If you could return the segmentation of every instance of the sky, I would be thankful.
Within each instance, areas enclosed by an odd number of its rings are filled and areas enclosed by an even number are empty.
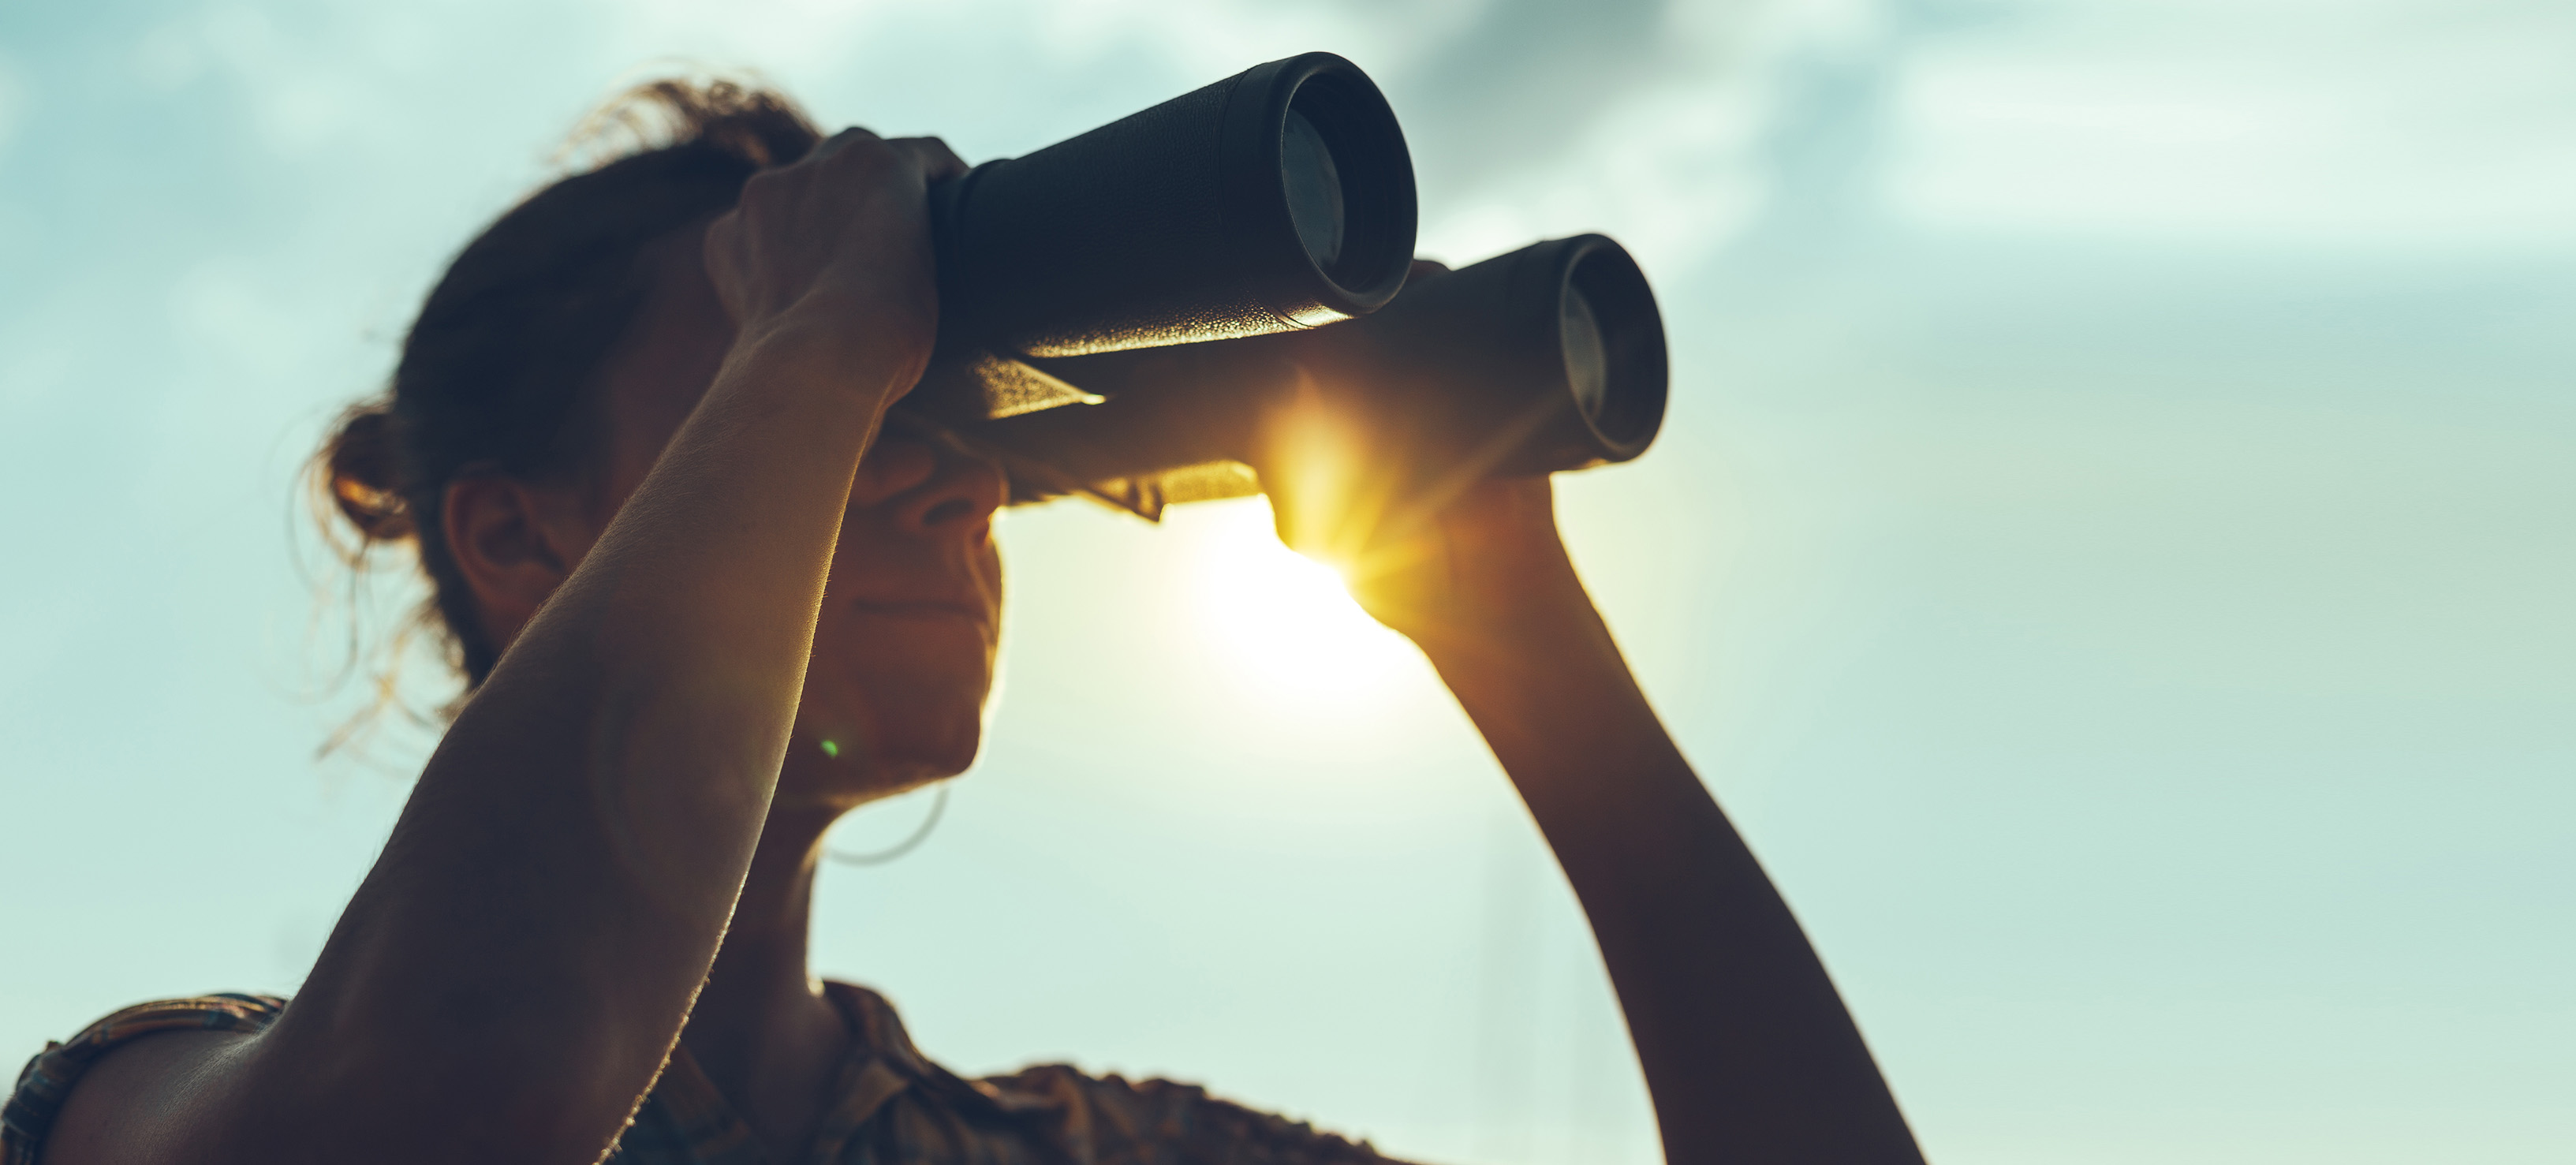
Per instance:
[[[13,1060],[127,1002],[211,990],[292,991],[382,840],[432,737],[394,717],[359,750],[316,756],[366,692],[342,682],[352,625],[293,483],[329,416],[381,384],[419,297],[470,233],[554,172],[567,129],[620,85],[679,69],[755,71],[833,122],[944,136],[970,161],[1025,152],[1270,58],[1327,48],[1367,68],[1406,125],[1424,205],[1421,251],[1456,263],[1579,230],[1620,237],[1657,283],[1673,345],[1671,418],[1641,461],[1559,479],[1568,542],[1652,699],[1808,927],[1931,1158],[1944,1163],[2565,1161],[2576,1155],[2576,536],[2576,7],[2536,0],[1377,0],[1367,3],[696,0],[132,3],[0,6],[0,720],[0,1057]],[[1262,535],[1258,501],[1177,508],[1161,527],[1071,501],[1004,517],[1013,594],[987,750],[920,849],[890,864],[828,868],[817,905],[817,967],[886,991],[929,1053],[969,1073],[1040,1061],[1184,1079],[1429,1162],[1655,1161],[1645,1094],[1579,914],[1527,817],[1425,665]],[[918,795],[858,814],[836,843],[857,853],[900,841],[931,809]],[[356,629],[379,634],[404,595],[384,586]]]

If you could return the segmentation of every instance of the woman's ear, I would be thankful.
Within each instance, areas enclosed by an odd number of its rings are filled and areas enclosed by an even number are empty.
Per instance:
[[[592,532],[579,529],[579,506],[561,490],[536,486],[495,474],[473,474],[449,483],[441,516],[447,546],[463,578],[474,595],[484,629],[497,650],[506,647],[569,574],[593,541]]]

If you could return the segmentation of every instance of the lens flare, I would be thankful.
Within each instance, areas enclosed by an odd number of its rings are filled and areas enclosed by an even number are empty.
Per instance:
[[[1197,615],[1216,645],[1234,665],[1227,669],[1271,695],[1372,698],[1382,695],[1414,664],[1414,650],[1402,637],[1378,624],[1352,599],[1336,569],[1290,551],[1274,536],[1272,511],[1264,498],[1197,505],[1174,519],[1194,528]]]
[[[1357,566],[1382,525],[1394,483],[1369,472],[1371,444],[1366,421],[1323,392],[1322,386],[1309,379],[1265,416],[1263,437],[1268,447],[1263,481],[1284,508],[1277,529],[1295,549],[1345,569]]]

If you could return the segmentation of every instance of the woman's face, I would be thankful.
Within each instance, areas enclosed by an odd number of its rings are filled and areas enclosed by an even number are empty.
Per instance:
[[[976,755],[996,660],[1002,573],[990,525],[1007,489],[999,468],[896,416],[861,464],[833,558],[794,732],[777,797],[779,808],[842,809],[965,770]],[[635,327],[604,366],[601,528],[631,494],[713,381],[734,333],[703,268],[700,226],[670,235],[647,248],[646,263],[660,274]]]

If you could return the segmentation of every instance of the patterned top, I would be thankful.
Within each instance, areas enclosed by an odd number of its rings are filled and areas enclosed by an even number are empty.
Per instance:
[[[1061,1064],[1030,1068],[1015,1074],[968,1082],[926,1059],[914,1048],[891,1006],[871,990],[830,982],[826,992],[851,1023],[855,1039],[833,1090],[838,1100],[819,1124],[805,1165],[1395,1165],[1369,1147],[1211,1097],[1198,1087],[1159,1080],[1131,1083],[1117,1076],[1093,1077]],[[75,1083],[92,1063],[128,1041],[164,1031],[203,1030],[256,1033],[281,1014],[286,1001],[276,996],[225,994],[147,1003],[114,1013],[64,1043],[52,1043],[28,1063],[0,1116],[0,1165],[37,1165],[43,1139]],[[678,1048],[609,1159],[610,1165],[770,1165],[764,1149],[682,1047]]]

